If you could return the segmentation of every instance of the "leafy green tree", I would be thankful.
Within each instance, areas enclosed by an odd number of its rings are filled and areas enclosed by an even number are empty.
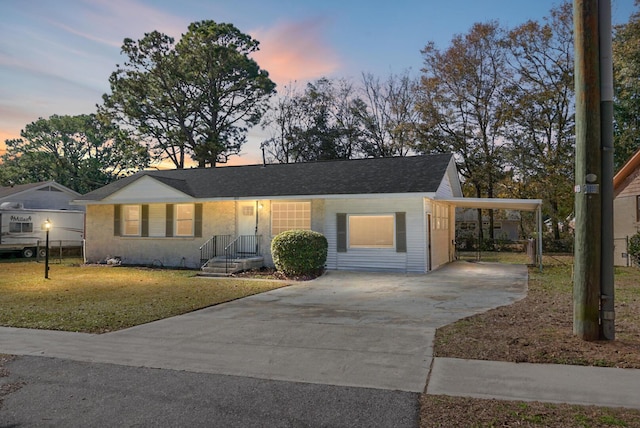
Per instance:
[[[128,60],[110,76],[111,95],[105,93],[103,111],[136,130],[141,137],[151,142],[155,157],[170,159],[177,168],[184,168],[187,154],[201,167],[214,166],[218,162],[226,162],[228,157],[239,153],[246,140],[247,129],[258,124],[268,105],[268,100],[275,90],[275,84],[250,56],[259,49],[259,43],[230,24],[207,21],[193,22],[177,44],[171,37],[156,31],[147,34],[140,40],[125,39],[122,49]]]
[[[422,79],[419,87],[420,95],[417,107],[422,119],[421,140],[415,149],[424,153],[442,152],[455,153],[459,171],[463,177],[467,188],[472,188],[475,197],[494,197],[495,187],[503,175],[505,148],[504,140],[507,103],[504,94],[511,72],[506,61],[506,50],[502,44],[503,32],[495,21],[485,24],[475,23],[466,35],[456,35],[447,49],[441,52],[431,41],[423,50],[424,63]],[[491,211],[489,232],[493,235],[493,216]],[[482,224],[482,214],[478,210],[478,221]],[[483,239],[481,227],[479,239]]]
[[[544,199],[544,212],[552,221],[555,240],[560,239],[559,222],[564,221],[573,209],[574,155],[574,71],[572,3],[566,2],[552,10],[545,23],[530,21],[511,30],[505,40],[510,52],[509,61],[514,70],[513,80],[506,94],[511,101],[507,117],[508,126],[506,136],[511,143],[511,148],[507,153],[514,192],[508,196],[524,198],[533,197]]]
[[[148,166],[149,158],[146,147],[133,140],[129,135],[114,124],[101,121],[95,114],[74,116],[62,116],[54,115],[47,119],[41,118],[25,126],[21,133],[21,139],[6,140],[7,151],[1,158],[3,166],[0,178],[5,186],[10,182],[17,184],[53,180],[80,193],[85,193],[109,183],[124,175],[138,171]]]
[[[616,26],[613,41],[613,61],[615,98],[614,103],[614,162],[617,170],[640,148],[640,12],[636,11],[630,18],[628,23]],[[636,7],[640,3],[636,0]]]

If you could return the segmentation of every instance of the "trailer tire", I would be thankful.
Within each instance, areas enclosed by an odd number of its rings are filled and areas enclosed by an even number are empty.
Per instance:
[[[35,252],[33,248],[24,248],[22,251],[22,256],[25,258],[30,258],[34,257],[35,253]]]
[[[38,254],[40,258],[45,258],[47,254],[46,248],[41,248],[38,250]]]

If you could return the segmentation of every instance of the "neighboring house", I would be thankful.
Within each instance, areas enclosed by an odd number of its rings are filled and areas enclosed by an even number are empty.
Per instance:
[[[505,210],[496,213],[494,220],[494,238],[500,240],[516,241],[520,239],[520,212],[516,210]],[[477,209],[463,208],[458,208],[456,211],[456,237],[465,236],[478,237],[478,228]],[[484,237],[489,237],[489,217],[484,215],[482,221],[483,225]]]
[[[640,150],[631,157],[631,159],[614,175],[614,264],[618,266],[628,266],[631,262],[627,255],[627,239],[640,231]]]
[[[58,210],[81,209],[81,207],[74,207],[70,205],[71,201],[78,198],[80,194],[54,181],[43,182],[0,187],[0,205],[8,208],[43,209]]]
[[[270,242],[275,235],[287,229],[310,229],[324,234],[329,243],[327,265],[329,269],[383,270],[407,272],[425,272],[451,261],[454,254],[454,203],[435,200],[462,197],[461,188],[453,156],[448,154],[422,156],[350,160],[155,171],[144,171],[117,181],[76,199],[76,203],[86,205],[86,260],[99,263],[110,257],[118,257],[126,264],[155,264],[195,268],[201,266],[201,246],[219,240],[225,244],[239,236],[250,237],[241,253],[263,256],[265,265],[272,265]]]

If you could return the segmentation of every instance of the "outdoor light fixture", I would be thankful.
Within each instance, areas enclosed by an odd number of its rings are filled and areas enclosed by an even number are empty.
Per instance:
[[[45,271],[44,278],[47,279],[50,277],[48,276],[49,270],[49,233],[52,226],[52,224],[48,218],[47,218],[44,223],[43,222],[42,229],[46,231],[45,250]]]

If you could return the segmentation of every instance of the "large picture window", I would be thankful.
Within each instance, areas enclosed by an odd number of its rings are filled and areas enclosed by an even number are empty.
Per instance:
[[[194,236],[194,204],[175,204],[175,236]]]
[[[141,205],[123,205],[122,207],[123,229],[122,234],[125,236],[140,236],[141,232]]]
[[[271,207],[272,211],[271,222],[271,232],[273,236],[287,230],[298,229],[307,230],[311,229],[311,202],[273,202]]]
[[[348,215],[348,242],[350,248],[394,248],[394,239],[395,233],[394,229],[395,221],[394,215]]]

